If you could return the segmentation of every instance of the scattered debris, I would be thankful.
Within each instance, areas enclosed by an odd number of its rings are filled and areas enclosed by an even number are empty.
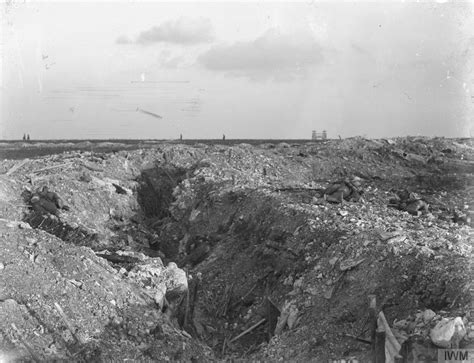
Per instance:
[[[461,317],[457,317],[455,318],[444,318],[438,322],[434,328],[430,332],[430,337],[432,342],[437,346],[443,348],[450,348],[459,349],[459,342],[463,339],[466,334],[466,330],[463,321]]]
[[[0,301],[9,298],[28,302],[21,314],[13,311],[12,317],[30,316],[33,324],[22,326],[13,320],[0,326],[4,334],[15,341],[7,349],[17,349],[31,359],[9,324],[13,321],[41,360],[143,359],[184,361],[222,359],[273,361],[326,361],[333,358],[365,362],[373,357],[367,345],[374,343],[378,354],[391,358],[385,347],[392,334],[404,346],[403,355],[422,352],[431,331],[442,317],[465,316],[469,305],[470,260],[472,251],[470,223],[472,193],[469,178],[473,170],[473,149],[469,140],[457,141],[439,138],[395,138],[388,141],[352,138],[316,143],[257,144],[203,143],[190,146],[180,142],[142,142],[133,147],[113,142],[96,144],[85,142],[64,147],[66,153],[33,158],[18,167],[20,161],[3,160],[0,166],[0,235],[2,251],[0,286],[8,286],[8,294],[0,295]],[[365,296],[377,292],[384,319],[374,310],[381,323],[370,341]],[[53,147],[35,142],[21,148],[21,155],[42,155]],[[59,302],[69,316],[70,329],[50,303]],[[39,329],[35,315],[58,332],[57,336]],[[24,185],[31,187],[26,205],[18,198]],[[46,185],[63,198],[58,199],[37,187]],[[386,206],[394,191],[398,191],[392,199],[394,209]],[[82,336],[84,344],[74,339],[73,332]],[[465,327],[472,325],[472,318],[466,317]],[[450,339],[451,346],[456,345],[457,337]]]
[[[239,339],[245,335],[249,333],[255,329],[259,326],[266,322],[266,318],[264,318],[262,319],[235,337],[228,342],[231,343]]]

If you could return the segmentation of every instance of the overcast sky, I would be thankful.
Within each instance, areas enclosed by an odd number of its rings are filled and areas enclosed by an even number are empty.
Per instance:
[[[229,138],[310,138],[312,130],[327,130],[328,137],[349,136],[385,137],[411,135],[446,136],[468,136],[473,132],[474,98],[474,35],[473,4],[468,2],[321,2],[309,0],[301,2],[222,2],[216,3],[184,2],[41,2],[11,3],[2,9],[2,52],[0,138],[18,139],[28,132],[33,139],[74,138],[179,138],[221,138],[223,133]]]

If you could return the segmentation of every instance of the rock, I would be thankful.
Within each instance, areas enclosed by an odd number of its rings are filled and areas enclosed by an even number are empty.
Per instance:
[[[428,309],[424,311],[422,317],[425,324],[429,323],[436,315],[436,313],[430,309]]]
[[[341,262],[340,265],[340,270],[343,271],[349,270],[357,266],[366,260],[364,259],[366,258],[362,258],[357,260],[351,259],[349,259]]]
[[[91,176],[88,172],[84,171],[80,176],[79,179],[80,181],[88,183],[92,181],[92,177]]]
[[[165,295],[166,295],[166,288],[165,284],[161,284],[156,287],[155,288],[155,293],[154,297],[155,303],[159,306],[160,310],[163,308]]]
[[[18,225],[19,228],[22,229],[30,229],[32,228],[29,223],[24,222],[20,222]]]
[[[465,327],[461,317],[458,317],[449,319],[444,318],[439,322],[436,325],[430,332],[430,337],[432,341],[436,346],[444,348],[450,348],[458,343],[460,339],[464,337],[466,333]]]
[[[301,276],[299,279],[295,280],[294,285],[293,283],[293,288],[296,289],[301,288],[303,284],[303,279]]]
[[[177,267],[176,263],[170,262],[163,273],[165,280],[167,292],[181,293],[185,293],[188,289],[188,283],[185,271]]]
[[[287,320],[287,324],[290,330],[294,327],[297,321],[298,316],[299,312],[298,308],[291,304],[289,314]]]
[[[334,257],[330,259],[329,262],[330,265],[333,266],[336,264],[339,258],[338,257]]]

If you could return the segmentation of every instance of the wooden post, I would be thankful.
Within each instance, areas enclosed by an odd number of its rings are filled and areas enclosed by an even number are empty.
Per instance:
[[[378,332],[377,330],[375,341],[376,341],[375,348],[375,363],[385,363],[386,359],[385,354],[385,333],[384,331]]]
[[[374,295],[368,295],[369,309],[369,325],[371,337],[371,343],[372,361],[373,363],[377,363],[376,358],[376,334],[377,326],[376,303],[376,296]]]

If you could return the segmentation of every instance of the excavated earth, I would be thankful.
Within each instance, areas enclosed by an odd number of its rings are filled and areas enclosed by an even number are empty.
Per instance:
[[[370,362],[367,297],[374,294],[390,325],[408,322],[397,334],[408,340],[407,350],[435,351],[426,333],[433,324],[415,325],[417,315],[429,308],[439,317],[462,317],[469,332],[460,346],[473,347],[474,337],[470,327],[474,321],[474,288],[472,284],[472,212],[474,149],[471,139],[403,138],[384,140],[353,138],[328,142],[239,144],[155,142],[133,148],[124,143],[105,143],[96,149],[59,144],[20,143],[0,145],[8,159],[0,161],[0,361],[211,361],[215,360],[304,361],[325,362],[342,358]],[[70,208],[56,217],[41,218],[32,212],[23,193],[46,185],[58,194]],[[356,176],[362,180],[362,200],[330,205],[317,191],[340,179]],[[429,204],[429,212],[417,216],[386,206],[396,191],[406,189],[417,194]],[[166,309],[158,298],[160,286],[171,286],[185,273],[188,289],[181,300]],[[142,272],[151,270],[159,272],[162,285]],[[290,310],[287,324],[277,327],[279,316]],[[405,362],[417,362],[416,358],[407,358]]]

